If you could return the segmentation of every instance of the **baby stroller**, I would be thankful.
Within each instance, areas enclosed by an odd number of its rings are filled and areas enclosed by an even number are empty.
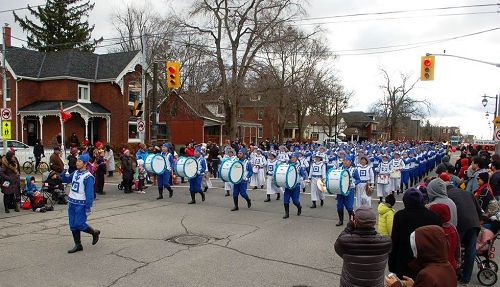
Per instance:
[[[494,246],[496,239],[500,238],[500,213],[493,216],[483,225],[476,244],[476,256],[475,261],[479,270],[477,276],[480,283],[485,286],[491,286],[495,285],[498,279],[498,264],[493,259],[495,255],[495,248]]]
[[[134,191],[138,191],[138,183],[139,183],[138,179],[135,179],[134,178],[132,187]],[[124,189],[124,185],[122,180],[118,185],[117,187],[120,191]],[[118,171],[121,176],[122,174],[122,170],[121,166],[119,166]]]

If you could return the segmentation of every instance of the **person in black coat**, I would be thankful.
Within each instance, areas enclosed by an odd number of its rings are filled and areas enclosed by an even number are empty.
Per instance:
[[[396,274],[399,278],[403,278],[403,275],[415,279],[419,270],[412,270],[409,265],[409,264],[414,258],[410,243],[410,236],[412,232],[419,227],[429,225],[436,225],[441,226],[441,222],[439,216],[425,207],[422,193],[418,190],[414,188],[410,188],[403,194],[403,202],[405,207],[403,210],[399,210],[394,216],[391,240],[392,238],[393,247],[389,257],[389,271]]]
[[[132,159],[130,155],[130,152],[127,148],[123,153],[123,155],[121,159],[122,167],[122,176],[124,191],[124,193],[132,193],[132,189],[134,172],[134,168],[132,163]]]
[[[73,147],[70,151],[70,156],[69,154],[67,158],[68,160],[68,172],[70,173],[74,172],[77,168],[76,166],[78,151],[78,149]]]
[[[42,156],[45,157],[44,150],[44,148],[42,144],[40,139],[37,139],[34,147],[33,152],[35,159],[35,170],[38,170],[39,165],[41,161]]]

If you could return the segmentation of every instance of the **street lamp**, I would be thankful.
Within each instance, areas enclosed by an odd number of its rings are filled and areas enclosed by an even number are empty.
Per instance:
[[[488,98],[491,99],[495,99],[495,109],[493,114],[494,116],[494,120],[498,115],[498,94],[493,97],[489,96],[486,96],[486,94],[483,95],[482,103],[483,107],[486,107],[488,103]],[[486,115],[487,119],[488,118],[490,113],[487,110]],[[493,140],[495,140],[495,135],[493,135]]]

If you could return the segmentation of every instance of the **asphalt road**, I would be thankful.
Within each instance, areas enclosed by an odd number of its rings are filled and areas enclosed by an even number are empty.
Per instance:
[[[333,244],[343,228],[335,227],[337,216],[334,197],[328,197],[324,207],[310,209],[310,195],[301,194],[301,201],[304,208],[301,216],[296,216],[295,206],[290,207],[291,217],[284,221],[282,200],[264,203],[265,190],[248,191],[252,200],[252,209],[247,209],[244,200],[240,198],[240,211],[231,212],[232,198],[223,196],[222,182],[215,180],[215,188],[209,190],[206,201],[202,203],[198,195],[196,205],[187,205],[190,198],[186,185],[174,186],[174,197],[156,201],[156,187],[150,187],[145,194],[124,194],[116,189],[119,178],[107,179],[105,187],[106,195],[99,196],[88,223],[102,231],[99,243],[93,247],[89,235],[81,235],[85,251],[67,255],[67,250],[73,246],[72,238],[68,228],[66,207],[59,204],[53,212],[37,213],[28,211],[6,214],[0,210],[0,287],[45,285],[50,286],[278,286],[338,286],[343,261],[334,253]],[[203,243],[195,245],[184,245],[175,242],[175,237],[185,235],[200,235],[201,238],[181,238],[193,243],[197,239]],[[396,209],[402,208],[402,202],[397,202]],[[376,200],[372,207],[376,210]]]

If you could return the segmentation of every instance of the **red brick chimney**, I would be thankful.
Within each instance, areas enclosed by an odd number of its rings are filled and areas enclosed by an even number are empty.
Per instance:
[[[7,23],[6,23],[4,27],[3,26],[4,30],[5,43],[6,47],[11,47],[11,27],[9,27]]]

